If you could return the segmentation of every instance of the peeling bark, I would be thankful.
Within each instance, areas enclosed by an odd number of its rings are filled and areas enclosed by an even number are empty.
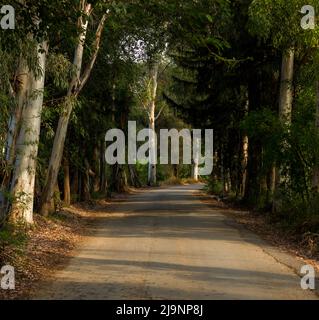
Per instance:
[[[24,223],[33,223],[34,185],[35,187],[36,163],[40,134],[41,116],[43,104],[43,99],[45,72],[45,67],[48,44],[44,42],[37,47],[39,63],[39,67],[41,71],[41,75],[36,75],[32,72],[29,73],[28,84],[28,98],[22,112],[21,128],[19,134],[17,142],[17,152],[12,183],[12,193],[14,200],[11,210],[11,217],[13,221],[20,221]]]

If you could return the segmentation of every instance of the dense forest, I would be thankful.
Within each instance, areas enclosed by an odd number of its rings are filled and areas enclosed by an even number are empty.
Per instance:
[[[199,180],[207,184],[207,189],[221,197],[227,197],[263,212],[272,214],[277,221],[283,221],[299,232],[319,233],[319,63],[319,25],[315,24],[310,9],[302,12],[304,5],[310,5],[319,13],[319,0],[230,0],[175,1],[155,0],[130,0],[122,1],[100,0],[4,0],[0,0],[0,6],[11,5],[15,10],[15,27],[0,30],[0,221],[3,230],[8,225],[33,224],[35,214],[48,216],[73,203],[111,196],[115,192],[126,192],[129,187],[156,186],[164,181]],[[139,128],[214,129],[214,169],[211,175],[198,177],[197,164],[187,165],[107,164],[104,156],[107,145],[105,134],[109,129],[119,128],[126,132],[128,121],[136,121]],[[305,16],[306,28],[300,23]],[[7,12],[1,12],[1,20]]]

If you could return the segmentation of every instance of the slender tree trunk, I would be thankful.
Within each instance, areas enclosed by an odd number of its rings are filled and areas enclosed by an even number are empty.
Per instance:
[[[76,167],[75,166],[72,177],[71,190],[71,202],[73,199],[77,199],[77,195],[79,194],[79,169]]]
[[[198,162],[195,162],[195,160],[193,165],[192,172],[192,178],[196,183],[199,179],[199,169]]]
[[[195,144],[196,146],[195,151],[193,155],[193,159],[192,174],[192,179],[197,182],[199,178],[199,156],[198,152],[199,148],[199,143],[200,143],[198,139],[196,139]]]
[[[100,154],[101,158],[100,160],[101,164],[100,179],[100,189],[103,194],[106,194],[107,192],[108,185],[107,181],[107,177],[105,155],[105,142],[106,141],[102,140],[100,146]]]
[[[100,175],[101,167],[99,150],[98,146],[95,146],[93,153],[94,172],[93,183],[93,192],[96,193],[100,192]]]
[[[66,155],[63,162],[64,180],[64,203],[66,206],[70,206],[71,202],[71,198],[70,183],[70,175],[69,160],[67,156]]]
[[[247,176],[248,154],[249,144],[249,138],[247,134],[244,134],[242,141],[242,161],[241,165],[242,169],[242,175],[241,196],[244,197],[245,193],[246,184]],[[247,101],[245,107],[245,115],[246,117],[249,111],[249,95],[247,92]]]
[[[28,81],[29,85],[28,96],[28,100],[23,110],[22,115],[21,127],[17,143],[17,152],[12,183],[12,193],[14,200],[11,211],[13,221],[21,221],[25,223],[33,223],[34,188],[35,184],[36,164],[40,134],[41,116],[43,104],[43,97],[46,61],[46,57],[48,46],[45,41],[37,47],[39,67],[41,71],[39,76],[30,71]]]
[[[291,123],[292,112],[293,96],[293,87],[294,65],[294,60],[295,52],[294,48],[290,48],[290,49],[283,53],[282,61],[281,80],[280,88],[279,107],[279,117],[281,122],[286,125],[290,125]],[[276,166],[275,196],[273,203],[273,212],[280,211],[281,209],[280,188],[281,184],[289,179],[289,177],[284,177],[282,173],[282,169],[280,166]],[[285,148],[286,143],[284,140],[283,148]]]
[[[90,167],[89,163],[86,158],[85,163],[85,170],[83,182],[83,200],[85,201],[89,201],[91,200],[91,196],[90,179]]]
[[[28,81],[28,77],[29,71],[26,63],[21,57],[20,62],[18,69],[16,73],[16,81],[17,93],[13,89],[11,94],[15,101],[15,105],[14,109],[11,114],[8,125],[8,131],[6,140],[5,153],[5,172],[3,178],[1,182],[0,191],[0,224],[7,218],[8,211],[10,206],[8,199],[4,194],[10,190],[10,183],[12,179],[12,173],[14,168],[14,164],[16,156],[16,145],[19,132],[22,113],[25,104],[27,99]]]
[[[319,160],[317,157],[316,159],[316,163],[313,170],[312,183],[312,188],[315,192],[319,192]],[[319,81],[317,81],[316,84],[316,109],[315,124],[317,133],[319,136]]]
[[[131,185],[135,187],[136,188],[138,188],[142,186],[142,185],[139,179],[135,166],[132,164],[128,164],[128,166],[130,174]]]
[[[224,197],[225,193],[225,173],[224,162],[224,158],[223,149],[221,149],[220,156],[220,174],[222,186],[222,194]]]
[[[54,191],[54,195],[52,199],[51,200],[51,204],[49,214],[54,214],[52,213],[56,212],[61,209],[61,203],[62,205],[61,196],[60,188],[58,182],[55,184]]]
[[[159,66],[157,62],[154,62],[152,66],[151,74],[152,86],[152,93],[150,106],[149,111],[149,127],[155,134],[155,124],[156,118],[155,120],[156,102],[158,82],[158,70]],[[148,186],[152,186],[156,185],[156,161],[157,155],[156,157],[157,152],[156,147],[156,138],[153,134],[150,138],[150,149],[148,175]],[[150,163],[152,159],[154,163]]]
[[[27,95],[27,91],[28,77],[29,71],[26,62],[21,58],[17,73],[16,80],[17,85],[18,89],[16,94],[12,93],[15,97],[16,102],[15,107],[10,117],[8,127],[8,133],[7,137],[5,155],[6,153],[6,164],[8,169],[2,183],[2,188],[8,188],[16,153],[16,144],[19,132],[21,118],[24,105],[26,101]]]
[[[269,174],[270,175],[269,180],[270,188],[269,186],[270,192],[270,196],[273,197],[275,191],[276,185],[276,169],[275,165],[273,165]]]
[[[242,197],[245,195],[245,191],[247,178],[247,172],[248,158],[249,140],[248,136],[246,135],[244,135],[242,143],[242,165],[241,163],[242,169],[242,178],[241,195]]]
[[[283,54],[282,62],[281,79],[280,93],[279,104],[279,116],[281,120],[285,123],[289,125],[291,122],[292,107],[293,97],[293,86],[294,64],[294,48],[290,48],[288,51]]]
[[[93,57],[81,77],[82,64],[84,48],[87,33],[88,21],[82,17],[79,18],[79,24],[82,31],[79,38],[77,47],[75,51],[74,60],[73,64],[76,71],[74,76],[70,84],[65,103],[65,107],[63,113],[60,117],[54,140],[45,186],[42,193],[40,208],[39,212],[43,215],[47,215],[50,207],[50,199],[52,198],[54,190],[54,186],[57,180],[58,174],[60,168],[67,131],[70,118],[73,108],[74,101],[87,81],[92,70],[99,50],[101,36],[104,25],[106,19],[106,15],[104,15],[101,20],[96,33]],[[91,5],[86,4],[84,10],[85,14],[89,16],[91,12]]]
[[[128,187],[127,178],[124,165],[116,164],[112,166],[112,177],[111,182],[109,195],[112,191],[115,192],[122,193],[127,191]]]
[[[178,165],[176,164],[172,164],[173,173],[173,177],[177,179],[178,179],[179,175]]]
[[[54,191],[54,186],[56,183],[63,153],[64,145],[66,137],[68,125],[73,106],[73,102],[74,92],[80,80],[84,48],[87,33],[88,21],[80,17],[79,20],[79,24],[82,30],[79,38],[77,47],[75,51],[73,64],[76,71],[70,84],[66,99],[63,113],[60,117],[54,140],[48,171],[46,182],[42,194],[40,214],[47,216],[50,210],[50,204]],[[89,5],[85,8],[88,16],[91,9]]]

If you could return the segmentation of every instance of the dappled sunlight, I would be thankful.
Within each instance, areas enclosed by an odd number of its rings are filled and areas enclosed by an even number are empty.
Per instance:
[[[93,233],[89,236],[77,255],[71,259],[69,266],[55,276],[54,283],[49,283],[43,288],[39,297],[61,298],[132,299],[195,299],[239,299],[248,298],[263,299],[310,298],[300,290],[300,280],[290,269],[280,264],[262,249],[263,241],[253,234],[239,227],[231,220],[216,210],[209,207],[193,195],[191,188],[178,187],[164,189],[131,196],[128,202],[123,202],[114,206],[114,215],[99,218]],[[178,199],[175,203],[164,201],[175,197]]]

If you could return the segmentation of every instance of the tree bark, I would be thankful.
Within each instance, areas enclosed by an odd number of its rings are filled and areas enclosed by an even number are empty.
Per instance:
[[[94,52],[90,62],[81,77],[82,62],[88,24],[88,20],[84,20],[82,16],[79,19],[79,24],[82,31],[79,37],[77,47],[75,51],[74,60],[73,64],[75,68],[76,72],[70,84],[66,98],[64,111],[60,117],[54,140],[48,171],[44,188],[42,194],[39,212],[44,216],[48,214],[50,203],[50,199],[52,198],[54,190],[54,186],[57,180],[58,174],[60,168],[67,131],[70,118],[73,108],[74,101],[86,83],[92,70],[98,54],[102,32],[106,18],[104,14],[96,31],[96,37],[94,45]],[[84,11],[87,17],[91,14],[91,5],[85,4]]]
[[[110,193],[112,192],[116,192],[120,193],[127,192],[128,188],[126,187],[128,186],[126,172],[125,173],[125,168],[124,166],[119,164],[116,164],[112,166],[112,178],[111,180],[112,182],[110,186]]]
[[[242,169],[242,177],[241,192],[241,196],[244,197],[245,193],[246,184],[247,176],[248,154],[249,144],[249,138],[247,134],[244,134],[242,141],[242,161],[241,165]],[[249,94],[247,91],[246,97],[245,112],[245,116],[247,116],[249,112]]]
[[[199,178],[199,156],[198,152],[199,148],[199,141],[197,138],[195,142],[196,146],[196,151],[193,156],[194,156],[192,168],[192,179],[197,182]]]
[[[72,177],[71,188],[71,203],[73,199],[76,199],[76,197],[79,193],[79,170],[76,166],[72,171],[73,171]]]
[[[249,143],[249,139],[247,135],[244,135],[242,142],[242,165],[241,163],[242,169],[242,179],[241,192],[241,196],[244,197],[245,193],[246,184],[247,176],[248,155]]]
[[[98,146],[95,146],[93,153],[94,172],[93,183],[93,192],[96,193],[100,192],[100,175],[101,167],[99,150]]]
[[[142,185],[139,179],[135,166],[132,164],[128,164],[129,171],[130,173],[131,185],[135,187],[136,188],[140,188]]]
[[[293,86],[294,64],[294,57],[295,53],[294,48],[290,48],[290,49],[283,53],[282,63],[281,78],[280,94],[279,103],[279,116],[281,120],[284,123],[289,125],[291,122],[292,107],[293,97]]]
[[[101,165],[100,176],[100,189],[101,193],[106,194],[107,194],[108,183],[107,179],[107,175],[106,169],[107,171],[105,158],[104,153],[105,155],[105,142],[106,141],[102,140],[100,146],[100,154],[101,158],[100,161]]]
[[[6,139],[5,154],[5,170],[4,175],[1,182],[0,191],[0,223],[2,223],[7,217],[8,212],[10,204],[6,195],[5,197],[5,192],[9,192],[10,188],[10,183],[12,180],[12,176],[16,154],[16,145],[19,132],[22,113],[27,98],[28,82],[28,77],[29,71],[25,60],[21,58],[18,69],[16,73],[16,84],[13,86],[17,88],[15,92],[13,88],[11,94],[15,101],[15,105],[14,110],[12,110],[8,124],[8,131]]]
[[[280,88],[279,107],[279,118],[282,123],[289,126],[291,123],[292,112],[293,94],[293,87],[294,65],[294,60],[295,52],[294,48],[290,48],[285,52],[284,51],[282,59],[281,80]],[[281,211],[280,187],[282,183],[286,181],[289,177],[284,177],[282,173],[282,168],[277,166],[276,167],[275,190],[275,195],[273,203],[273,212]],[[283,144],[283,148],[285,148],[286,143],[284,140]]]
[[[159,66],[157,61],[152,64],[151,71],[151,77],[152,85],[151,96],[151,100],[149,110],[149,127],[155,134],[155,124],[156,118],[155,120],[156,102],[158,82],[158,70]],[[156,152],[157,154],[156,145],[156,138],[153,134],[150,138],[150,152],[149,156],[148,175],[148,186],[152,186],[156,185],[156,163],[151,163],[151,159],[156,160]]]
[[[19,132],[21,116],[22,116],[22,112],[27,96],[27,91],[28,77],[29,71],[26,62],[21,57],[16,77],[17,93],[13,93],[16,101],[15,108],[12,113],[9,120],[8,127],[8,133],[7,137],[5,154],[6,160],[7,170],[4,178],[2,182],[2,188],[8,188],[16,153],[16,144]]]
[[[316,162],[313,170],[312,183],[312,187],[313,191],[318,192],[319,192],[319,160],[317,157],[315,160]],[[317,134],[319,135],[319,81],[317,81],[316,84],[316,106],[315,125]]]
[[[179,177],[179,173],[178,166],[177,164],[174,164],[172,165],[173,169],[173,174],[176,179],[180,178]]]
[[[83,182],[83,200],[85,201],[89,201],[91,200],[91,196],[90,179],[90,167],[89,163],[86,158],[85,161],[85,170]]]
[[[43,104],[43,98],[46,62],[46,58],[48,47],[47,43],[43,42],[37,46],[37,50],[40,74],[35,76],[34,72],[30,72],[28,81],[29,85],[28,94],[28,99],[22,112],[21,128],[19,134],[17,142],[17,152],[12,183],[12,193],[14,200],[11,210],[11,216],[14,221],[21,221],[24,223],[33,223],[34,188],[35,184],[36,164],[40,134],[41,116]]]
[[[64,175],[64,203],[66,206],[70,206],[71,202],[71,198],[70,183],[70,175],[69,160],[67,156],[64,159],[63,167]]]

